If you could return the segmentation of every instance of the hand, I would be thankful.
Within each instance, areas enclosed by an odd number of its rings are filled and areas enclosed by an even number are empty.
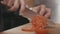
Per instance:
[[[38,7],[33,7],[33,11],[40,15],[44,16],[48,18],[51,17],[51,9],[46,7],[43,3],[42,5],[36,6]]]
[[[19,5],[21,5],[20,12],[23,12],[25,9],[25,1],[23,0],[4,0],[2,1],[1,2],[1,3],[10,7],[8,10],[11,11],[16,11],[19,7]]]
[[[13,11],[16,11],[19,7],[19,0],[13,0],[15,1],[10,0],[8,4],[8,6],[9,6],[11,7],[7,10]]]
[[[19,15],[23,13],[25,10],[26,5],[24,0],[15,0],[14,5],[10,7],[12,8],[8,9],[13,11],[18,9],[20,5],[19,14]],[[10,2],[10,3],[14,4],[11,2]]]
[[[16,0],[5,0],[1,1],[1,3],[10,7],[13,6],[13,5],[15,1]]]
[[[12,11],[16,11],[19,7],[19,0],[5,0],[1,1],[1,3],[8,6],[10,8],[7,10]]]

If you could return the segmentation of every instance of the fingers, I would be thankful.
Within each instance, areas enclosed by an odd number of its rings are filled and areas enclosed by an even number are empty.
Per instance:
[[[15,0],[14,5],[8,10],[12,11],[16,11],[19,7],[19,0]]]
[[[21,4],[20,12],[23,12],[24,11],[26,6],[25,1],[26,0],[20,0],[20,6]]]
[[[13,5],[15,0],[5,0],[1,1],[1,3],[10,7]]]
[[[25,10],[26,4],[25,5],[25,0],[20,0],[20,8],[19,15],[22,15]]]
[[[14,3],[15,0],[9,0],[7,4],[7,6],[12,7]]]
[[[51,16],[51,9],[50,8],[46,8],[46,14],[44,16],[48,18]]]
[[[40,4],[40,9],[39,14],[43,16],[45,12],[46,6],[42,4],[41,6]]]
[[[46,7],[45,5],[40,5],[40,9],[39,14],[42,16],[46,16],[44,17],[49,18],[51,15],[51,9]]]
[[[51,9],[46,7],[47,6],[43,4],[41,5],[34,8],[33,7],[33,11],[37,13],[42,16],[44,16],[48,18],[51,16]]]
[[[7,5],[7,4],[9,0],[5,0],[1,1],[2,4]]]
[[[24,0],[20,0],[21,7],[20,11],[23,12],[24,12],[26,5]]]

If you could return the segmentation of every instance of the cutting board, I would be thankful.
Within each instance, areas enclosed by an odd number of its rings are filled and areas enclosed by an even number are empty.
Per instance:
[[[23,27],[30,27],[31,25],[31,23],[30,23],[20,26],[17,27],[9,30],[5,31],[1,33],[0,34],[35,34],[35,32],[25,32],[21,30]],[[49,25],[50,26],[46,29],[49,29],[49,34],[60,34],[60,25],[58,24],[53,24]]]

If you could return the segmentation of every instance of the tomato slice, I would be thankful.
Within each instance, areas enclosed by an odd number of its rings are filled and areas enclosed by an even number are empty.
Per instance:
[[[22,31],[28,32],[32,32],[34,31],[30,28],[22,28]]]

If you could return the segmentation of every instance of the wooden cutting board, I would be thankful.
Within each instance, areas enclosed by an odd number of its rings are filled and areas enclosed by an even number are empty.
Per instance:
[[[26,24],[15,28],[5,31],[1,33],[0,34],[35,34],[35,32],[25,32],[20,29],[26,26],[29,27],[31,26],[31,23],[28,24]],[[51,30],[49,32],[49,34],[60,34],[60,25],[56,24],[54,24],[50,25],[49,26],[47,29]]]

